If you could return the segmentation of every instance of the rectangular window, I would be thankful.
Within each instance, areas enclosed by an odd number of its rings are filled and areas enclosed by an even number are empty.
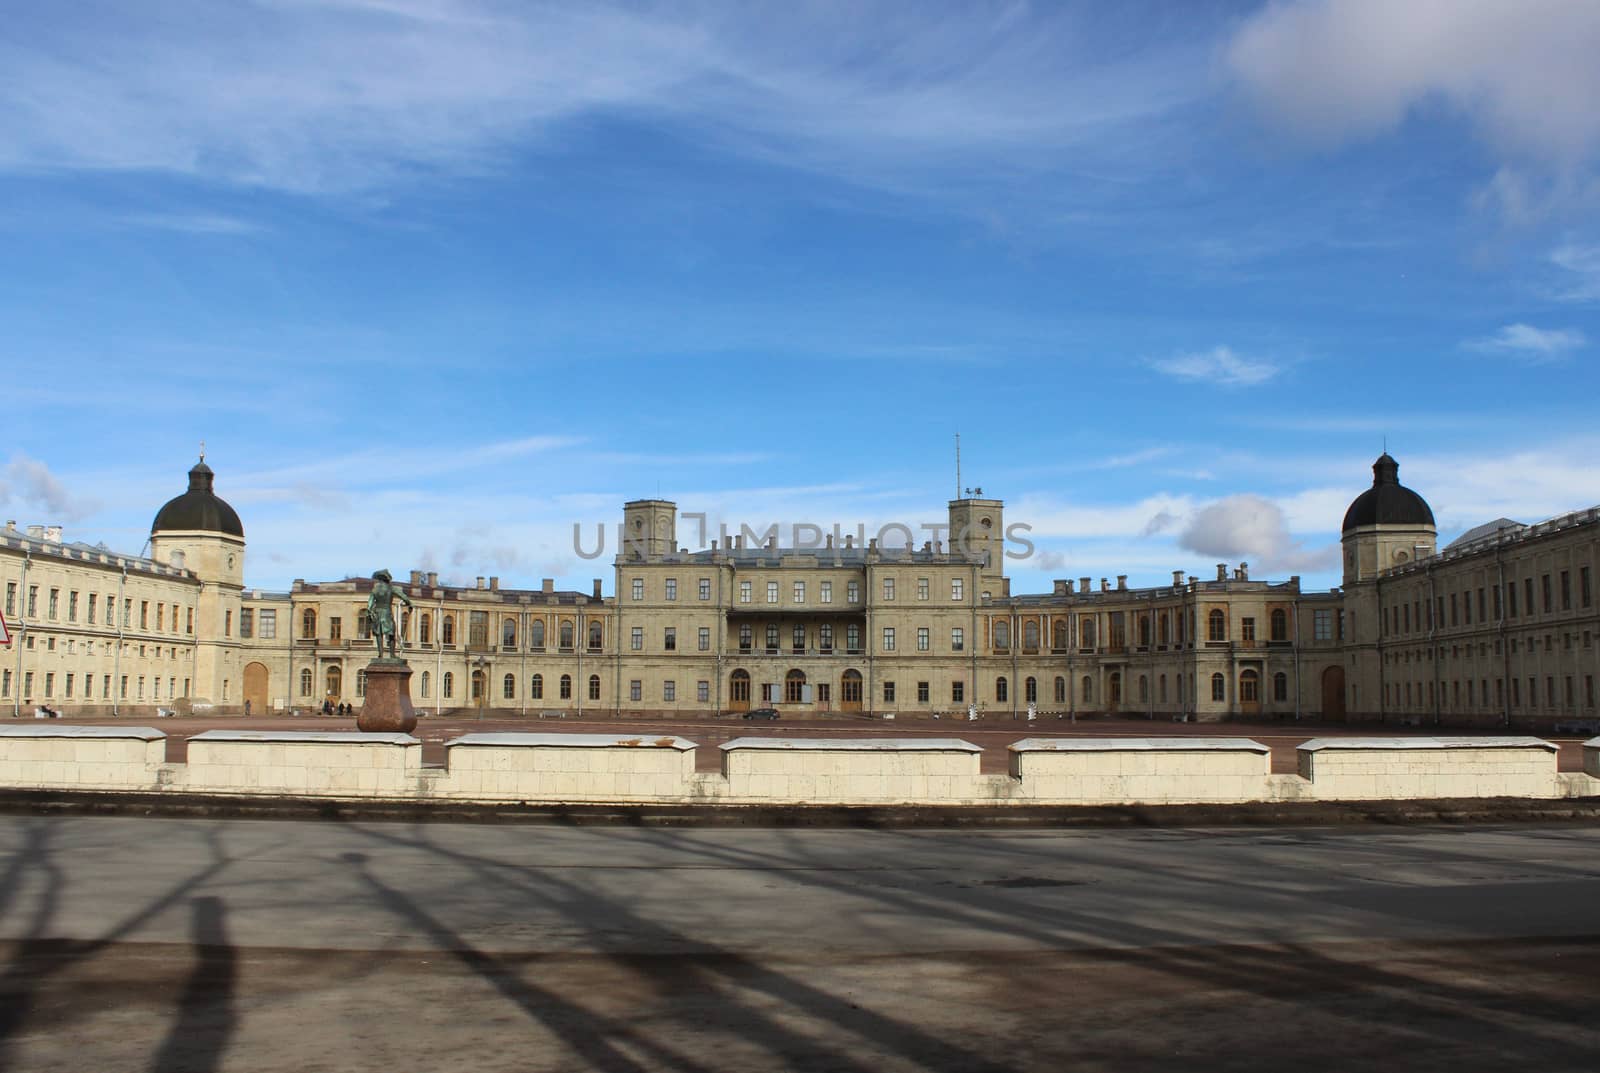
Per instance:
[[[675,627],[664,627],[664,639],[663,643],[665,651],[676,651],[676,631]]]
[[[27,618],[32,619],[37,618],[37,605],[38,585],[30,585],[28,589],[27,610]]]
[[[677,597],[677,581],[673,578],[669,578],[665,580],[665,600],[670,601],[676,601]]]
[[[18,587],[16,582],[8,582],[6,586],[5,601],[5,615],[14,617],[16,613],[15,608]]]
[[[22,695],[23,699],[32,699],[33,691],[34,672],[28,671],[23,673],[23,690]]]
[[[1563,611],[1572,609],[1570,570],[1561,570],[1559,579],[1561,607]]]
[[[233,625],[233,611],[229,609],[225,611],[225,629],[224,631],[225,637],[231,637]]]
[[[896,690],[894,681],[885,681],[883,684],[883,699],[885,703],[894,703],[896,698]]]
[[[1450,626],[1455,627],[1459,625],[1459,610],[1457,593],[1453,592],[1449,594],[1450,620]]]
[[[1540,580],[1542,599],[1542,606],[1544,613],[1548,614],[1553,610],[1551,577],[1549,574],[1542,574]]]
[[[644,580],[641,578],[633,578],[631,581],[631,599],[634,601],[642,601],[644,598]]]
[[[793,603],[802,605],[805,601],[805,582],[796,580],[793,584]]]
[[[701,578],[698,583],[698,598],[702,601],[706,601],[711,599],[711,580],[708,578]]]
[[[643,648],[643,627],[632,627],[630,637],[630,646],[632,650],[639,651]]]
[[[0,672],[0,697],[4,697],[8,698],[11,696],[12,682],[12,671],[8,668]]]
[[[895,650],[895,629],[892,627],[887,627],[883,629],[883,651],[887,652]]]
[[[847,583],[847,602],[851,604],[858,603],[860,599],[859,590],[859,582],[852,580]]]
[[[90,593],[88,596],[86,614],[86,622],[92,626],[95,622],[97,611],[97,604],[98,594]],[[10,610],[8,601],[8,611]]]
[[[700,703],[708,703],[710,699],[710,683],[706,680],[699,680],[696,684],[696,700]]]
[[[266,640],[274,639],[276,635],[276,609],[260,609],[258,618],[259,638]]]
[[[1241,638],[1245,643],[1254,642],[1256,638],[1255,631],[1255,620],[1251,617],[1245,617],[1241,619]]]
[[[45,697],[50,698],[54,696],[54,689],[55,675],[52,671],[45,674]]]
[[[917,581],[917,599],[920,601],[925,601],[929,599],[929,592],[930,586],[929,579],[920,577]]]
[[[697,635],[698,651],[709,651],[710,647],[711,633],[709,627],[699,627]]]
[[[930,682],[922,681],[917,682],[917,701],[924,704],[928,703],[930,699]]]
[[[194,609],[190,607],[186,609],[186,627],[185,632],[192,636],[194,633]]]
[[[777,604],[779,601],[779,582],[770,580],[767,584],[767,595],[766,602],[769,604]]]
[[[956,627],[951,629],[951,649],[958,652],[964,650],[964,631],[961,627]]]
[[[75,590],[69,592],[68,603],[68,622],[76,622],[78,618],[79,592]]]
[[[663,682],[663,700],[669,702],[674,702],[676,698],[675,681],[669,680]]]
[[[1518,609],[1517,588],[1515,582],[1507,582],[1506,588],[1507,592],[1507,618],[1518,618]]]
[[[752,602],[752,581],[745,580],[740,582],[739,597],[740,603],[748,604]]]
[[[1469,590],[1462,594],[1463,623],[1469,625],[1472,623],[1472,592]]]
[[[951,600],[958,603],[964,599],[964,579],[960,578],[951,578]]]
[[[630,700],[636,702],[642,699],[642,680],[630,680],[629,692]]]
[[[1592,600],[1590,566],[1582,566],[1579,572],[1579,585],[1580,607],[1589,608]]]
[[[892,577],[885,577],[882,583],[883,600],[886,602],[892,602],[895,598],[895,579]]]
[[[239,636],[243,639],[253,638],[254,632],[254,610],[249,608],[243,608],[240,612],[240,629]]]
[[[1332,616],[1332,611],[1328,609],[1316,609],[1314,613],[1314,639],[1320,641],[1331,640],[1333,635]]]
[[[56,620],[58,616],[60,590],[57,588],[51,588],[49,592],[48,607],[48,618],[51,620]]]
[[[832,585],[831,581],[822,581],[820,584],[820,603],[828,604],[832,602]]]
[[[930,647],[930,630],[926,626],[917,628],[916,642],[918,651],[928,651]]]
[[[960,681],[952,681],[951,686],[951,697],[952,703],[960,704],[965,702],[964,689],[964,682]]]
[[[1524,579],[1524,603],[1525,613],[1529,615],[1533,615],[1535,610],[1534,587],[1534,579],[1531,577]],[[1530,696],[1530,704],[1536,703],[1536,699]]]
[[[158,602],[156,605],[155,629],[159,632],[165,629],[165,604]]]
[[[792,652],[795,654],[803,654],[806,649],[806,627],[802,624],[795,624],[792,629]]]

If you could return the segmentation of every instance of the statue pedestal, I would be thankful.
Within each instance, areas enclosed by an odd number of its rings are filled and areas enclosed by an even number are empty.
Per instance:
[[[402,659],[380,659],[369,662],[366,671],[366,686],[363,706],[357,717],[357,727],[360,731],[376,733],[410,733],[416,726],[418,721],[410,699],[409,682],[412,672],[408,664]]]

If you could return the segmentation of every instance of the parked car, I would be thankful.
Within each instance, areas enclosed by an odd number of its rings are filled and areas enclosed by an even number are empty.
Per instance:
[[[776,709],[768,707],[753,709],[744,712],[742,718],[746,720],[777,720],[780,718],[779,713]]]

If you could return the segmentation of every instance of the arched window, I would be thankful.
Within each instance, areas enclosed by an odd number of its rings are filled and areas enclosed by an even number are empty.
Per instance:
[[[560,677],[559,684],[559,695],[560,699],[571,699],[572,695],[572,679],[570,674],[564,674]]]
[[[1149,702],[1149,681],[1147,675],[1140,675],[1139,680],[1139,699],[1141,703]]]
[[[1163,674],[1158,677],[1158,698],[1159,702],[1165,704],[1168,698],[1167,681],[1167,676]]]
[[[442,617],[440,632],[441,643],[446,646],[454,645],[455,641],[455,628],[453,615],[446,615]]]
[[[1066,692],[1066,679],[1060,675],[1055,678],[1054,697],[1055,703],[1064,703],[1067,701]]]
[[[588,698],[593,701],[597,701],[601,699],[601,678],[597,675],[590,675],[588,682]]]
[[[503,679],[503,689],[502,694],[504,699],[508,700],[512,700],[516,698],[515,680],[514,674],[506,673]]]
[[[1030,620],[1024,623],[1023,632],[1023,643],[1025,649],[1035,650],[1039,647],[1040,633],[1037,621]]]
[[[1224,612],[1219,609],[1214,609],[1209,612],[1207,617],[1208,629],[1208,641],[1226,641],[1226,622]]]
[[[412,612],[408,609],[402,610],[400,624],[400,635],[402,639],[408,640],[410,635],[410,629],[412,617]]]
[[[1259,678],[1256,671],[1248,669],[1241,672],[1239,683],[1239,694],[1241,702],[1254,702],[1259,701]]]
[[[530,679],[530,698],[536,700],[543,699],[543,680],[541,674],[533,674]]]
[[[486,676],[482,670],[475,670],[471,672],[470,683],[470,693],[472,701],[481,703],[485,699],[486,691]]]
[[[796,668],[786,674],[785,679],[784,698],[786,703],[803,703],[806,675]]]
[[[302,637],[308,639],[315,639],[317,635],[317,619],[316,610],[307,607],[302,613]]]
[[[431,677],[429,672],[425,671],[421,673],[420,682],[420,697],[425,698],[430,697]]]
[[[342,687],[342,674],[339,666],[331,666],[326,669],[325,680],[325,696],[336,698],[341,695]]]
[[[1062,619],[1055,619],[1052,624],[1052,648],[1056,651],[1065,651],[1068,646],[1068,633],[1066,621]]]
[[[562,619],[559,625],[559,645],[561,649],[568,650],[574,648],[574,625],[571,619]]]
[[[541,619],[535,619],[530,624],[529,630],[530,648],[534,650],[543,650],[545,646],[545,622]]]
[[[751,681],[749,673],[742,669],[733,671],[730,680],[730,700],[739,703],[748,703],[751,695]]]
[[[1288,698],[1288,679],[1286,673],[1279,672],[1274,675],[1273,683],[1274,695],[1274,700],[1280,702],[1285,702]]]
[[[1212,674],[1211,683],[1211,696],[1213,701],[1220,702],[1225,700],[1225,681],[1224,676],[1220,673]]]
[[[304,697],[309,697],[312,692],[314,673],[308,668],[303,668],[300,674],[300,695]]]
[[[443,699],[453,699],[453,672],[445,672],[442,677],[442,695]]]
[[[356,697],[365,697],[367,677],[367,673],[365,669],[361,669],[357,671],[356,682]]]
[[[1031,704],[1037,702],[1037,682],[1035,678],[1030,676],[1025,679],[1025,702]]]
[[[1010,645],[1009,634],[1009,623],[1005,621],[996,621],[993,625],[994,648],[998,650],[1008,649]]]
[[[841,694],[843,702],[855,704],[860,704],[862,699],[863,683],[862,677],[858,671],[853,669],[845,671],[841,681]]]
[[[424,613],[420,616],[419,635],[419,643],[425,646],[431,644],[432,638],[432,621],[430,613]]]
[[[591,651],[599,651],[603,646],[603,628],[601,622],[591,622],[588,629],[588,646]]]
[[[1093,697],[1093,681],[1091,676],[1086,675],[1082,677],[1080,685],[1080,699],[1086,702],[1092,701]]]
[[[1288,640],[1287,616],[1285,611],[1281,608],[1272,610],[1270,618],[1270,640],[1275,641],[1284,641]]]
[[[516,648],[517,624],[513,617],[508,616],[503,618],[501,644],[504,649],[512,649]]]
[[[995,689],[995,698],[997,702],[1006,702],[1008,699],[1008,685],[1007,680],[1004,675],[996,678]]]

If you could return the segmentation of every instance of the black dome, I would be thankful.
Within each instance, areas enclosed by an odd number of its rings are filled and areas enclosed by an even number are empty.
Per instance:
[[[160,509],[152,525],[152,533],[163,531],[202,531],[217,532],[241,538],[244,536],[241,522],[232,507],[213,492],[214,473],[202,460],[189,471],[189,491],[171,500]]]
[[[1398,482],[1398,462],[1385,452],[1373,465],[1374,479],[1372,487],[1357,497],[1351,504],[1344,518],[1342,531],[1347,532],[1358,527],[1381,524],[1388,525],[1435,526],[1435,521],[1430,507],[1420,495]]]

